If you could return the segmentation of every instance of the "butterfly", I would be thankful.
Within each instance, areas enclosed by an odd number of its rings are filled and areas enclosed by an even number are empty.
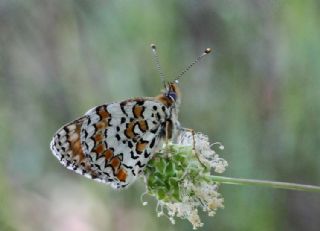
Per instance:
[[[153,155],[161,149],[164,142],[176,137],[182,128],[178,120],[178,114],[181,101],[181,95],[178,84],[179,78],[205,55],[209,53],[212,49],[208,48],[173,81],[169,82],[165,82],[160,67],[155,45],[151,45],[157,67],[164,86],[162,93],[154,97],[144,97],[134,98],[112,103],[106,104],[92,108],[81,117],[61,127],[55,134],[50,144],[50,148],[55,157],[59,160],[61,164],[72,171],[99,182],[109,184],[116,189],[128,187],[143,172],[144,168]]]

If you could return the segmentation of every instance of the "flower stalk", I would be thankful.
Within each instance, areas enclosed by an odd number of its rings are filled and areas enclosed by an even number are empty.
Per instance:
[[[238,178],[219,176],[211,175],[209,178],[213,181],[225,184],[229,184],[249,186],[260,186],[276,188],[283,189],[291,190],[295,190],[309,192],[320,192],[320,186],[308,185],[292,183],[282,182],[264,180],[246,179],[242,178]]]

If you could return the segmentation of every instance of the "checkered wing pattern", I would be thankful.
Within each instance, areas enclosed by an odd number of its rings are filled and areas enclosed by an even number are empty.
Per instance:
[[[80,136],[81,129],[83,122],[87,120],[87,116],[85,116],[65,125],[57,131],[51,142],[50,147],[55,156],[56,156],[62,165],[71,170],[77,173],[85,176],[89,178],[97,178],[97,173],[92,170],[91,164],[83,151],[81,143]]]
[[[94,108],[88,111],[85,116],[61,128],[54,137],[51,146],[52,151],[64,166],[90,178],[106,183],[110,183],[113,188],[124,188],[133,182],[156,151],[161,147],[165,132],[165,125],[170,116],[170,108],[166,107],[163,103],[152,98],[138,98],[120,102],[103,105]]]

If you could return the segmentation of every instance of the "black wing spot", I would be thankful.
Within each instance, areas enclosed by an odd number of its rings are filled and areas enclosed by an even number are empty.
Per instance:
[[[121,123],[125,123],[126,122],[126,118],[124,117],[121,118]]]
[[[130,155],[132,159],[138,159],[139,157],[140,156],[135,156],[133,151],[130,151]]]
[[[128,186],[128,184],[124,184],[126,185],[121,185],[122,188],[124,188]]]
[[[121,139],[119,134],[115,134],[117,135],[115,136],[118,141],[120,141],[120,139]]]
[[[68,134],[70,131],[68,127],[66,126],[62,128],[64,129],[63,130]]]
[[[156,138],[153,138],[151,142],[149,147],[152,149],[154,146]]]
[[[133,167],[131,166],[125,165],[127,164],[122,163],[123,166],[128,169],[133,169]]]
[[[158,109],[157,106],[154,105],[153,108],[153,110],[157,111],[156,110]]]
[[[87,130],[84,130],[84,132],[85,140],[88,136],[88,134]]]
[[[139,160],[135,165],[140,167],[141,168],[145,167],[146,165],[147,164],[142,164]]]
[[[67,167],[71,165],[71,161],[67,160],[66,163],[66,165]]]
[[[84,144],[87,151],[89,148],[89,147],[87,143],[85,142],[81,143]]]
[[[88,156],[87,157],[91,160],[89,161],[93,161],[93,157],[90,155]],[[92,167],[94,167],[92,163],[91,166]]]
[[[110,177],[110,174],[107,172],[103,172],[105,176],[106,175],[108,177]]]
[[[128,141],[128,146],[130,149],[134,146],[133,145],[131,141]]]
[[[127,112],[125,111],[124,106],[125,106],[127,102],[123,101],[125,102],[121,102],[120,104],[120,108],[123,113],[127,116],[128,116]]]
[[[112,126],[111,122],[111,118],[108,118],[107,122],[108,124],[108,126]]]
[[[159,112],[156,113],[157,120],[161,121],[159,120],[161,120],[161,117]]]
[[[87,124],[89,125],[91,123],[91,119],[89,115],[87,118],[88,120]]]
[[[100,170],[101,170],[101,166],[97,164],[93,165],[98,168]]]
[[[147,152],[148,151],[144,151],[144,158],[150,158],[148,157],[152,154]]]

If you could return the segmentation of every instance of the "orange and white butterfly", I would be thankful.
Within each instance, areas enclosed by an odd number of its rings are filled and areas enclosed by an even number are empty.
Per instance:
[[[145,97],[129,99],[123,101],[106,104],[92,108],[81,117],[65,125],[57,131],[52,140],[50,146],[53,153],[63,166],[77,173],[100,182],[109,184],[114,188],[124,188],[131,184],[144,169],[144,168],[153,155],[161,149],[165,140],[177,137],[178,133],[181,128],[178,119],[178,113],[180,102],[180,93],[178,85],[178,80],[186,71],[212,50],[209,48],[192,63],[172,82],[165,82],[159,63],[155,45],[151,45],[153,51],[155,60],[164,86],[164,91],[159,95],[155,97]]]

